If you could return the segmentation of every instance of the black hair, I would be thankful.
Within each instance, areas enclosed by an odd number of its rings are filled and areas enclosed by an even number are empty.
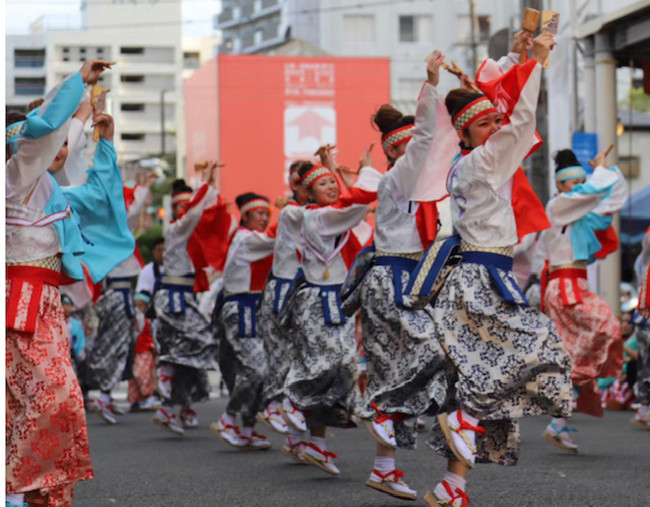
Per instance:
[[[22,121],[26,120],[26,115],[20,112],[16,111],[6,111],[6,119],[5,126],[8,127],[13,124]]]
[[[314,168],[314,164],[308,161],[304,161],[304,162],[300,168],[298,169],[298,173],[301,179],[302,180],[307,173]]]
[[[483,94],[474,92],[461,88],[450,90],[445,99],[445,105],[452,119],[459,113],[460,113],[465,106],[477,99],[484,97]]]
[[[176,195],[180,193],[187,192],[193,192],[192,188],[187,185],[184,179],[176,179],[172,184],[172,195]]]
[[[390,104],[383,104],[372,117],[372,121],[382,134],[382,137],[397,129],[405,126],[414,124],[415,120],[414,115],[405,115]]]
[[[152,249],[161,244],[165,245],[164,244],[164,237],[158,237],[154,239],[152,243]]]
[[[574,152],[570,149],[564,149],[556,151],[553,157],[556,167],[555,171],[557,172],[565,168],[575,166],[581,166],[581,164],[577,158]]]

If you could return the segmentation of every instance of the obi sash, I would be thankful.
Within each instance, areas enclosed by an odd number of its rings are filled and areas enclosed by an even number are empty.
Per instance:
[[[638,310],[636,310],[633,315],[631,322],[636,325],[642,327],[648,325],[649,322],[648,319],[644,318]]]
[[[135,315],[132,294],[132,277],[108,277],[106,281],[107,290],[112,290],[118,292],[122,295],[127,315],[129,319],[133,319]]]
[[[256,337],[256,315],[257,307],[262,297],[261,293],[242,293],[238,294],[227,295],[223,298],[224,303],[231,302],[237,303],[239,319],[238,328],[238,337],[243,338],[247,338]]]
[[[414,267],[411,273],[411,277],[402,297],[404,306],[414,309],[422,309],[432,300],[433,300],[444,283],[445,279],[459,259],[455,254],[459,250],[460,236],[453,236],[446,239],[437,241],[429,246],[420,260]]]
[[[560,281],[560,288],[562,300],[564,306],[570,306],[581,303],[583,302],[582,291],[579,286],[579,280],[582,279],[587,280],[587,270],[582,268],[562,268],[551,271],[548,280],[559,279]],[[547,285],[545,282],[542,291],[542,296],[544,293]]]
[[[290,279],[277,277],[271,274],[270,276],[270,280],[276,280],[275,289],[273,297],[273,303],[272,314],[275,316],[280,316],[283,312],[289,295],[293,289],[296,280],[302,276],[301,269],[299,268],[296,278]]]
[[[194,274],[188,274],[190,275],[178,276],[164,276],[164,275],[157,280],[155,291],[160,288],[168,290],[169,304],[169,309],[170,313],[185,313],[186,309],[185,297],[185,293],[194,294]]]
[[[466,251],[461,252],[462,262],[482,265],[488,270],[490,277],[498,292],[505,301],[509,303],[525,306],[529,306],[527,301],[512,272],[513,261],[512,257],[494,253],[479,251]],[[505,271],[504,275],[500,274],[498,270]]]
[[[50,269],[34,266],[14,266],[8,265],[6,269],[6,279],[12,281],[11,288],[7,301],[6,318],[6,328],[32,334],[36,332],[36,325],[40,308],[41,297],[44,285],[49,285],[59,288],[60,272]]]
[[[400,305],[403,305],[403,298],[404,288],[402,285],[402,276],[404,272],[411,273],[416,267],[418,263],[417,259],[395,256],[375,256],[374,265],[379,266],[390,266],[392,269],[393,279],[393,283],[395,294],[395,302]]]
[[[305,284],[310,287],[317,287],[320,291],[321,300],[325,323],[328,325],[341,325],[346,323],[347,319],[341,311],[341,301],[339,295],[343,284],[329,285],[319,285],[308,282]]]

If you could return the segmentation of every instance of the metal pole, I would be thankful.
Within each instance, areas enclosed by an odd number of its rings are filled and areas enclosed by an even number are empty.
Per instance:
[[[164,96],[167,90],[163,89],[160,95],[160,108],[161,130],[161,157],[164,157],[166,149],[165,146],[165,105]]]
[[[617,120],[616,85],[616,67],[617,63],[613,53],[612,34],[600,32],[595,35],[595,77],[597,130],[599,141],[599,150],[605,150],[611,143],[615,146],[607,162],[614,165],[618,159],[618,154],[616,130]],[[620,249],[608,256],[599,267],[601,295],[614,311],[618,311],[620,303],[621,257]],[[620,213],[615,213],[612,225],[620,236]]]
[[[584,40],[584,83],[585,87],[584,108],[584,132],[596,132],[596,85],[595,62],[595,50],[593,37],[589,37]]]

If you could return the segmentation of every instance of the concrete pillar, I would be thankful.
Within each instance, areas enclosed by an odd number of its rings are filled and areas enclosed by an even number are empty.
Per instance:
[[[599,149],[604,150],[612,143],[615,147],[608,157],[607,161],[610,165],[618,162],[616,127],[617,120],[616,85],[616,60],[613,54],[612,35],[606,32],[595,34],[595,82],[596,128],[599,139]],[[616,313],[619,307],[621,268],[621,254],[619,249],[608,257],[599,267],[599,282],[600,294]],[[613,225],[618,235],[620,232],[620,216],[618,212],[614,217]]]
[[[584,71],[583,69],[585,91],[584,96],[584,132],[596,132],[596,89],[595,66],[595,49],[593,37],[584,38]]]

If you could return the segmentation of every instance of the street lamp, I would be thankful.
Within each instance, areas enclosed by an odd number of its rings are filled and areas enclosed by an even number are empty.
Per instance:
[[[165,103],[164,99],[165,93],[170,90],[162,89],[160,95],[160,108],[161,130],[161,158],[165,156]]]

